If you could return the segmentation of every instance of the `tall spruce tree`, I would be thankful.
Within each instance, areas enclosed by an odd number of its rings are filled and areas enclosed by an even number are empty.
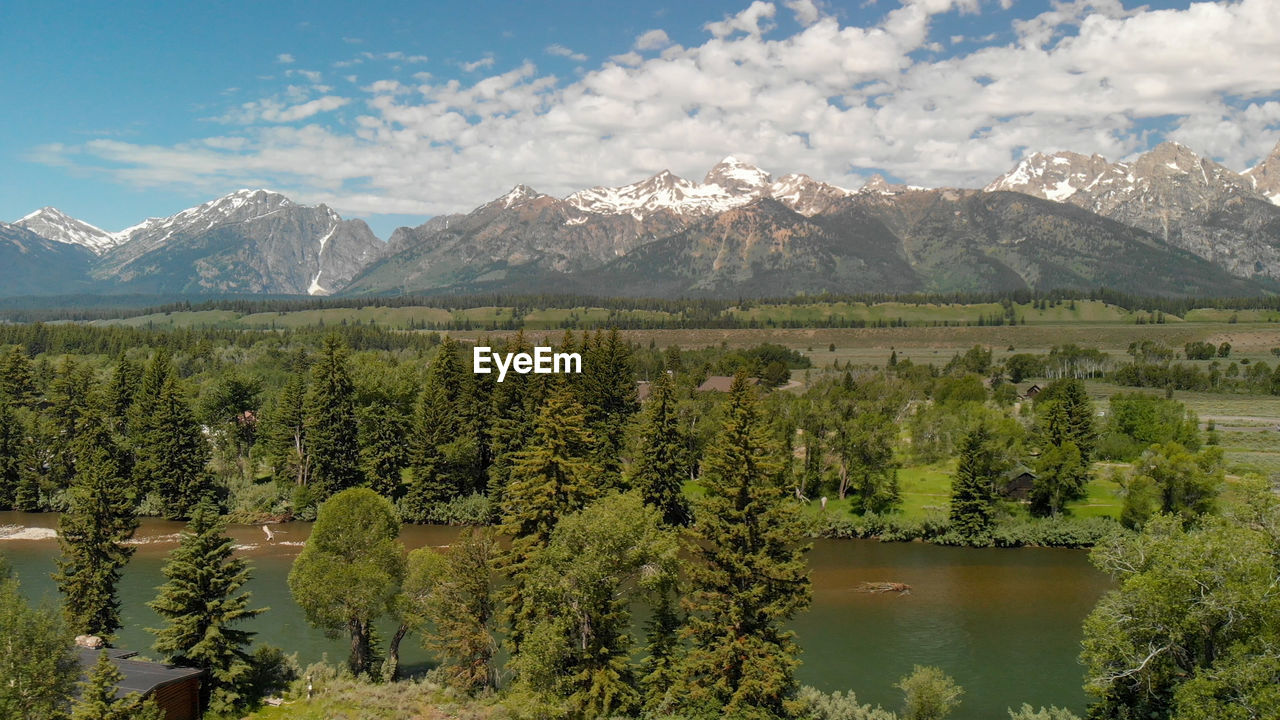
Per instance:
[[[49,386],[49,406],[44,415],[48,428],[46,438],[48,446],[48,475],[53,485],[58,489],[66,488],[71,484],[76,471],[77,459],[77,440],[86,426],[99,420],[88,421],[93,409],[91,369],[66,358],[59,366]]]
[[[537,379],[543,376],[517,374],[508,376],[503,383],[495,383],[489,404],[492,420],[489,426],[487,446],[491,461],[487,471],[488,479],[487,491],[491,502],[497,507],[502,506],[516,458],[532,436],[540,405],[545,393],[545,383]],[[532,347],[520,331],[504,349],[508,352],[532,352]]]
[[[246,651],[255,633],[234,626],[261,614],[265,610],[249,608],[251,593],[240,591],[251,576],[246,560],[233,555],[233,542],[225,533],[226,523],[210,500],[206,499],[195,505],[177,548],[172,551],[163,570],[167,582],[159,588],[159,595],[147,605],[168,622],[164,628],[151,630],[156,636],[155,649],[170,663],[207,670],[208,711],[221,714],[229,714],[247,704],[252,672],[251,659]]]
[[[122,352],[105,390],[105,411],[120,431],[126,431],[130,409],[136,401],[142,382],[142,371]]]
[[[634,470],[628,482],[631,487],[639,492],[644,502],[658,510],[668,526],[686,526],[691,520],[688,504],[683,493],[685,443],[677,411],[672,378],[664,371],[653,383],[644,417]]]
[[[434,379],[429,377],[416,406],[409,451],[410,479],[404,502],[404,509],[408,519],[420,523],[429,522],[437,508],[462,494],[465,482],[446,454],[446,448],[453,438],[449,399],[446,392]]]
[[[170,352],[162,347],[156,351],[145,367],[133,395],[133,401],[126,414],[129,445],[136,460],[136,448],[145,446],[149,435],[157,428],[156,412],[162,388],[168,379],[177,375]],[[130,469],[131,476],[141,495],[157,490],[155,483],[162,478],[147,474],[147,469],[133,462]]]
[[[505,591],[506,615],[511,631],[511,643],[516,650],[529,628],[532,611],[526,593],[524,571],[532,555],[546,545],[556,524],[561,517],[584,507],[598,495],[594,482],[598,471],[591,461],[592,437],[585,425],[584,411],[569,386],[562,386],[550,395],[540,414],[531,440],[515,460],[509,485],[504,496],[502,531],[513,539],[502,569],[513,579]]]
[[[16,404],[27,407],[33,407],[37,396],[33,367],[30,359],[20,346],[12,346],[0,360],[0,395],[6,395]]]
[[[0,508],[8,509],[13,507],[15,498],[22,483],[25,471],[23,457],[28,439],[26,435],[26,427],[9,397],[0,391]]]
[[[144,699],[137,693],[130,693],[122,697],[117,697],[117,688],[124,676],[111,660],[109,654],[104,650],[98,652],[98,659],[90,670],[87,679],[81,682],[81,692],[72,705],[71,720],[164,720],[167,714],[151,699]]]
[[[121,626],[116,588],[123,570],[134,550],[124,544],[138,527],[134,501],[121,475],[113,444],[102,422],[86,423],[77,442],[78,460],[67,509],[59,518],[58,539],[62,552],[54,578],[64,598],[64,607],[70,627],[78,633],[110,637]]]
[[[1065,378],[1050,384],[1036,399],[1037,409],[1041,411],[1041,434],[1045,444],[1060,447],[1068,442],[1074,443],[1080,454],[1082,463],[1086,466],[1090,463],[1097,440],[1097,431],[1094,424],[1094,410],[1093,405],[1082,382],[1072,378]]]
[[[407,445],[411,424],[398,407],[388,403],[378,403],[362,409],[360,431],[360,461],[370,487],[380,494],[395,501],[405,494],[401,476],[403,469],[410,463]]]
[[[312,369],[311,385],[305,400],[305,430],[311,469],[311,483],[321,498],[364,483],[364,477],[359,464],[358,426],[355,408],[355,388],[350,374],[348,350],[339,336],[331,335],[325,338],[320,355]]]
[[[267,417],[266,442],[268,456],[278,480],[291,482],[297,486],[304,486],[308,484],[311,474],[310,454],[306,436],[306,411],[307,379],[303,371],[295,370],[286,380],[275,403]]]
[[[580,396],[585,409],[587,426],[594,438],[593,458],[601,473],[601,484],[606,487],[616,484],[620,478],[628,426],[639,409],[638,392],[630,346],[615,328],[606,335],[599,331],[584,347],[583,371],[579,380]]]
[[[134,448],[134,476],[140,483],[140,487],[157,494],[161,498],[164,515],[170,519],[187,517],[191,509],[212,487],[212,478],[207,467],[211,452],[200,426],[179,387],[177,378],[171,374],[164,378],[157,397],[150,403],[152,410],[147,429],[135,435]]]
[[[992,443],[990,433],[985,424],[979,424],[962,439],[958,463],[951,485],[950,521],[952,530],[968,541],[981,543],[986,541],[994,522],[995,511],[994,482],[1002,470]]]
[[[692,713],[736,718],[781,716],[797,688],[794,677],[799,651],[792,632],[784,630],[784,624],[811,602],[810,582],[805,562],[804,527],[798,508],[782,483],[783,463],[769,433],[754,390],[743,370],[734,377],[725,411],[723,429],[704,463],[705,496],[695,506],[696,523],[689,534],[688,550],[695,560],[689,574],[691,588],[683,603],[689,615],[683,633],[690,644],[681,666],[681,687],[677,695]]]
[[[66,700],[74,688],[80,665],[73,651],[72,636],[56,609],[41,607],[33,608],[22,593],[18,580],[12,576],[9,565],[0,556],[0,717],[30,720],[62,720],[65,716]]]

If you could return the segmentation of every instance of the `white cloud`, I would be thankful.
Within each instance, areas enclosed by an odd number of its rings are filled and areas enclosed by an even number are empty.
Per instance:
[[[797,22],[804,26],[812,25],[820,18],[821,13],[818,7],[813,0],[787,0],[785,4],[787,8],[791,10]]]
[[[1280,133],[1280,29],[1273,0],[1198,3],[1182,10],[1130,10],[1103,0],[1060,3],[1044,13],[1008,21],[1008,45],[969,45],[956,56],[918,52],[948,37],[934,28],[937,14],[976,11],[973,0],[906,0],[873,26],[846,25],[826,14],[786,36],[771,28],[777,6],[759,1],[707,28],[701,45],[665,47],[656,58],[625,50],[576,78],[562,79],[528,63],[466,81],[415,75],[412,86],[369,73],[361,95],[350,98],[323,93],[312,86],[284,88],[276,97],[235,106],[222,121],[240,124],[221,135],[163,147],[109,140],[42,146],[28,155],[46,164],[100,170],[128,184],[181,186],[221,191],[228,187],[264,185],[285,189],[302,201],[328,203],[346,214],[463,212],[522,182],[558,195],[594,184],[631,182],[664,168],[694,178],[727,153],[748,153],[773,172],[801,172],[845,186],[856,186],[871,167],[916,184],[980,186],[1007,169],[1028,149],[1069,149],[1121,159],[1159,140],[1150,124],[1170,126],[1169,136],[1241,169],[1269,151]],[[494,67],[495,59],[490,56],[458,66],[470,73]],[[324,115],[347,105],[342,124]]]
[[[487,56],[475,61],[469,62],[463,62],[459,65],[464,71],[469,73],[481,69],[492,67],[495,61],[494,56]]]
[[[637,37],[633,45],[634,50],[656,50],[664,48],[671,45],[671,41],[666,32],[661,29],[652,29],[644,33]]]
[[[552,44],[545,49],[545,52],[550,55],[568,58],[576,62],[582,62],[588,59],[585,54],[576,52],[569,48],[559,44]]]
[[[276,61],[281,64],[290,64],[295,62],[295,58],[292,54],[286,53],[281,53],[276,56]]]

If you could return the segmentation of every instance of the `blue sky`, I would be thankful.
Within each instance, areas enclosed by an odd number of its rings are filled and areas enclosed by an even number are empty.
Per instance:
[[[592,184],[623,184],[666,169],[694,179],[727,153],[746,157],[778,175],[794,171],[853,188],[874,172],[921,185],[981,185],[1031,150],[1098,152],[1117,160],[1174,138],[1239,170],[1268,153],[1280,138],[1280,13],[1274,0],[1202,3],[1187,2],[924,0],[630,3],[562,2],[381,3],[377,2],[71,3],[7,0],[0,9],[0,92],[7,101],[0,134],[0,220],[12,220],[48,204],[111,231],[245,187],[269,186],[304,202],[327,202],[348,217],[365,217],[381,236],[434,214],[469,210],[519,182],[558,195]]]

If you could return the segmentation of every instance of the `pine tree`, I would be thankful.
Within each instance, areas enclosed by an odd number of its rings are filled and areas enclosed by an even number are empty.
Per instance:
[[[232,540],[225,534],[226,524],[211,501],[205,499],[195,506],[177,548],[172,551],[163,570],[167,582],[159,588],[159,595],[147,605],[168,621],[165,628],[150,631],[157,635],[155,648],[169,663],[205,669],[209,673],[205,683],[209,693],[208,710],[217,713],[229,713],[245,704],[252,668],[247,649],[255,633],[233,627],[262,613],[262,609],[249,609],[250,592],[237,594],[251,576],[245,560],[234,555]]]
[[[495,384],[490,400],[490,414],[492,418],[488,435],[488,445],[491,462],[489,466],[487,491],[491,502],[496,507],[502,506],[516,458],[533,435],[537,412],[545,395],[545,383],[530,375],[509,375],[503,383]],[[509,352],[531,352],[532,348],[520,330],[505,350]]]
[[[373,404],[363,410],[360,427],[361,464],[370,487],[380,494],[394,501],[404,494],[401,476],[402,471],[409,463],[409,453],[406,446],[410,432],[410,424],[399,409],[392,404]]]
[[[1094,410],[1093,405],[1082,382],[1071,377],[1054,382],[1037,397],[1037,409],[1044,408],[1041,432],[1046,444],[1059,447],[1068,442],[1074,443],[1080,454],[1083,464],[1087,467],[1092,458],[1097,439],[1097,433],[1094,424]]]
[[[653,592],[651,615],[645,626],[647,643],[638,674],[638,684],[642,694],[645,712],[652,716],[659,717],[669,715],[676,701],[671,691],[678,686],[681,648],[679,634],[682,623],[679,612],[675,579],[671,578],[669,582],[663,583]]]
[[[980,424],[966,435],[962,442],[957,468],[952,480],[951,493],[950,522],[952,530],[969,541],[984,542],[994,523],[994,482],[1000,471],[988,428],[984,424]]]
[[[70,627],[77,633],[109,636],[121,626],[116,588],[122,572],[134,550],[124,544],[138,527],[133,499],[120,475],[111,440],[101,422],[86,423],[81,437],[77,439],[79,460],[70,492],[69,506],[59,519],[58,539],[62,552],[54,578],[64,598],[64,607]]]
[[[591,433],[585,427],[584,411],[569,387],[563,386],[551,395],[539,415],[532,439],[516,458],[511,473],[511,481],[504,496],[502,532],[512,538],[511,547],[503,563],[504,569],[513,580],[506,589],[505,600],[513,647],[517,649],[529,625],[531,609],[527,600],[522,572],[532,555],[545,546],[559,518],[586,506],[598,494],[594,482],[597,470],[589,459],[593,445]]]
[[[657,509],[668,526],[686,526],[691,519],[687,502],[683,494],[685,442],[675,405],[673,381],[664,371],[653,383],[645,414],[634,471],[629,480],[629,485],[638,491],[645,503]]]
[[[122,353],[106,388],[105,407],[107,413],[121,429],[127,428],[130,409],[136,401],[142,382],[142,371]]]
[[[594,438],[593,459],[602,472],[601,483],[605,487],[616,484],[620,477],[628,425],[639,409],[637,385],[629,345],[615,328],[605,335],[599,331],[584,349],[583,371],[579,379],[580,397],[586,412],[587,426]]]
[[[0,635],[3,651],[0,655],[0,717],[30,720],[60,720],[65,717],[66,700],[73,690],[80,670],[78,661],[73,651],[72,634],[68,632],[63,618],[56,609],[30,606],[7,562],[0,556]]]
[[[16,494],[21,486],[24,473],[23,456],[27,442],[25,424],[20,418],[9,397],[0,392],[0,508],[8,509],[13,507]]]
[[[192,411],[178,387],[176,377],[169,375],[164,379],[157,397],[150,403],[152,410],[147,429],[136,436],[134,443],[134,475],[141,487],[158,494],[162,501],[165,516],[172,519],[186,517],[192,507],[211,489],[212,479],[207,468],[210,455],[210,448]]]
[[[443,450],[452,437],[450,411],[447,395],[443,389],[429,378],[416,405],[409,452],[410,483],[405,498],[404,506],[407,518],[415,522],[429,522],[436,508],[459,496],[462,491],[462,480],[456,476]]]
[[[27,407],[33,407],[37,396],[32,363],[21,347],[13,346],[0,360],[0,395],[7,395],[14,404]]]
[[[689,575],[691,591],[684,601],[689,616],[683,634],[691,643],[680,670],[682,690],[677,693],[693,712],[724,717],[764,717],[784,714],[784,704],[796,691],[794,675],[799,653],[793,633],[782,629],[786,622],[810,603],[810,583],[805,562],[804,528],[797,504],[791,503],[781,482],[782,460],[773,444],[753,388],[743,370],[734,377],[725,412],[724,426],[704,465],[705,496],[695,508],[696,524],[692,529],[688,551],[695,559]]]
[[[87,680],[81,682],[81,695],[72,705],[71,720],[164,720],[165,714],[152,699],[144,700],[135,692],[120,698],[116,698],[116,689],[124,677],[105,651],[99,651],[98,659],[90,671]]]
[[[325,338],[320,357],[312,368],[312,382],[305,401],[305,430],[311,469],[311,482],[321,499],[363,483],[364,477],[359,465],[358,428],[355,411],[355,389],[350,374],[347,348],[338,335],[331,335]]]
[[[307,392],[306,375],[295,370],[286,380],[274,406],[268,415],[266,437],[267,451],[278,480],[291,482],[298,486],[306,486],[310,479],[310,455],[306,437],[305,421],[306,417],[305,404]]]
[[[44,414],[48,423],[48,450],[49,478],[56,488],[65,488],[70,485],[76,470],[76,440],[81,434],[87,424],[86,419],[92,412],[91,389],[92,376],[89,368],[81,366],[68,358],[62,362],[49,386],[49,407]]]

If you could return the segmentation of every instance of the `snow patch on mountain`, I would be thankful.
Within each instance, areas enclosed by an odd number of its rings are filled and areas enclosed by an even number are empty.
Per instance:
[[[45,207],[26,215],[12,224],[26,229],[48,240],[86,247],[99,256],[119,244],[112,234],[88,223],[72,217],[52,207]]]

